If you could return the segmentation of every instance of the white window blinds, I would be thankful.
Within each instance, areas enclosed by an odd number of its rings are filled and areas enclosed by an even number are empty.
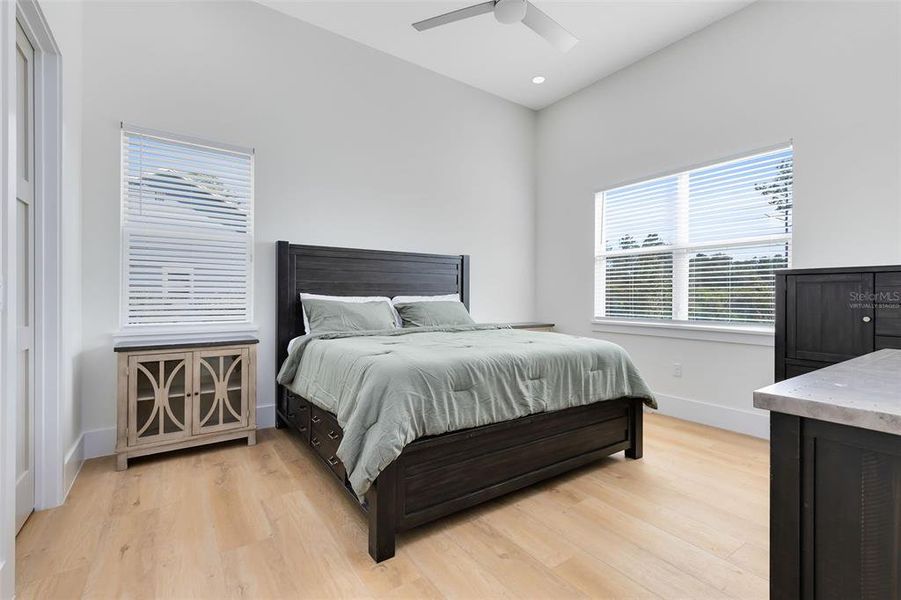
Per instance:
[[[774,322],[774,269],[789,267],[791,250],[793,161],[792,147],[788,147],[608,190],[596,195],[596,235],[595,316],[600,317],[622,317],[632,319],[667,319],[683,321],[709,321],[765,325]]]
[[[122,327],[187,325],[200,329],[212,324],[250,323],[252,316],[253,183],[253,152],[124,126],[122,131],[121,214],[123,264]]]

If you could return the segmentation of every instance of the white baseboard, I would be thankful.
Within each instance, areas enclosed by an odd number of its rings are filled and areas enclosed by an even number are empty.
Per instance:
[[[256,423],[258,429],[263,429],[275,427],[275,404],[269,404],[262,406],[257,406],[256,411]]]
[[[115,454],[116,434],[115,427],[86,431],[82,434],[83,442],[83,459],[87,459]],[[256,407],[256,421],[258,429],[273,428],[275,424],[275,408],[274,404]]]
[[[682,419],[733,431],[764,439],[769,439],[769,414],[763,413],[662,394],[655,393],[660,413]]]
[[[660,413],[765,439],[769,439],[769,419],[767,414],[760,413],[662,394],[654,394],[658,401]],[[114,427],[93,430],[84,432],[78,443],[82,446],[82,460],[114,454],[115,449],[116,431]],[[262,429],[275,427],[275,408],[273,404],[257,406],[256,413],[257,428]],[[67,486],[69,485],[68,474],[69,457],[67,455]]]
[[[111,455],[115,453],[116,437],[116,427],[105,428],[92,430],[83,432],[84,459],[89,459],[98,457]]]
[[[0,555],[0,598],[14,598],[15,590],[15,585],[14,576],[10,565],[10,561]],[[4,547],[0,547],[0,554],[7,551],[14,552],[14,543],[12,540],[7,545],[5,541],[3,543]]]
[[[66,454],[64,461],[64,488],[63,502],[64,502],[82,466],[85,459],[84,444],[84,434],[81,434]]]

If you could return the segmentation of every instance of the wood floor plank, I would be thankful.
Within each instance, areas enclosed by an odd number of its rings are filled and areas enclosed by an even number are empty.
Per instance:
[[[583,477],[570,484],[583,492],[586,496],[597,499],[642,521],[663,530],[722,558],[728,558],[746,542],[704,521],[689,517],[683,513],[670,507],[652,502],[640,495],[629,492],[608,483],[603,482],[596,478]]]
[[[418,536],[408,540],[403,551],[413,561],[444,597],[455,599],[488,598],[517,598],[515,594],[494,577],[492,573],[455,543],[450,534],[444,531],[436,530],[425,536]]]
[[[662,597],[703,598],[725,598],[730,597],[713,586],[680,569],[625,537],[600,526],[592,519],[577,511],[575,506],[567,507],[560,505],[550,494],[532,495],[516,507],[532,519],[540,519],[558,534],[566,537],[589,554],[616,569]]]
[[[554,573],[576,586],[591,598],[612,599],[651,599],[660,597],[619,572],[587,555],[581,554],[572,557],[554,568]]]
[[[697,490],[674,481],[668,476],[657,476],[657,472],[622,469],[615,463],[610,462],[590,471],[589,476],[644,497],[654,502],[682,513],[691,518],[708,523],[740,539],[745,539],[767,546],[769,538],[768,521],[763,519],[758,515],[747,519],[735,513],[730,506],[723,504],[715,494],[705,494],[703,489]]]
[[[637,545],[671,564],[683,572],[711,585],[733,598],[765,598],[768,593],[768,581],[745,571],[724,559],[705,551],[698,547],[647,522],[633,517],[611,505],[594,498],[587,498],[573,510],[584,515],[599,526],[630,540]]]
[[[80,597],[83,592],[89,569],[86,565],[77,569],[59,572],[45,578],[33,580],[17,586],[17,600],[38,600]]]
[[[17,596],[23,598],[532,598],[542,597],[667,598],[765,597],[768,572],[768,445],[763,441],[651,413],[646,418],[645,458],[636,462],[617,455],[500,499],[399,535],[396,558],[376,565],[368,556],[366,519],[295,436],[284,430],[261,430],[256,447],[230,443],[131,461],[129,470],[117,473],[110,457],[86,462],[64,506],[32,515],[16,541]]]
[[[548,535],[548,531],[531,527],[529,522],[519,517],[516,511],[505,506],[500,509],[491,511],[481,515],[480,519],[524,549],[544,566],[553,568],[580,554],[580,550],[560,535]]]
[[[125,514],[113,516],[100,541],[96,559],[92,562],[82,597],[101,599],[129,597],[139,599],[152,599],[158,596],[156,572],[152,566],[161,564],[162,557],[156,553],[155,535],[159,528],[159,508],[152,508],[142,511],[129,511]]]
[[[26,584],[38,579],[90,565],[97,553],[100,540],[109,523],[109,514],[112,496],[119,478],[113,468],[113,461],[108,459],[98,459],[85,464],[64,505],[55,509],[34,512],[16,539],[16,585]]]
[[[560,578],[529,554],[527,549],[519,546],[487,523],[478,519],[465,522],[456,527],[450,533],[453,541],[484,567],[489,569],[493,576],[507,589],[520,598],[528,597],[581,598],[585,595],[565,580]]]
[[[768,579],[769,575],[769,554],[767,547],[754,544],[749,542],[738,549],[728,557],[729,561],[746,570],[755,574],[764,579]]]

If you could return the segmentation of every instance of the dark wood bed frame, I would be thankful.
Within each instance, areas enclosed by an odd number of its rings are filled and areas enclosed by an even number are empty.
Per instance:
[[[547,413],[542,413],[505,422],[418,439],[407,446],[399,457],[380,473],[360,507],[369,517],[369,553],[377,563],[395,555],[395,534],[565,472],[623,450],[630,459],[642,457],[642,400],[633,398],[624,398]],[[469,257],[465,255],[442,255],[297,245],[279,240],[277,250],[277,366],[286,359],[289,340],[305,333],[299,297],[300,291],[338,295],[379,295],[384,296],[459,293],[464,304],[469,307]],[[358,505],[355,494],[350,489],[344,468],[335,453],[343,433],[335,417],[277,384],[276,428],[291,426],[299,434]]]

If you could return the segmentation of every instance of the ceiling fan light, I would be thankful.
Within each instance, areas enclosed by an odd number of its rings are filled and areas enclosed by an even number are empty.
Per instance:
[[[494,15],[497,21],[503,24],[511,24],[521,22],[525,17],[527,10],[527,0],[498,0],[495,5],[494,10]]]

